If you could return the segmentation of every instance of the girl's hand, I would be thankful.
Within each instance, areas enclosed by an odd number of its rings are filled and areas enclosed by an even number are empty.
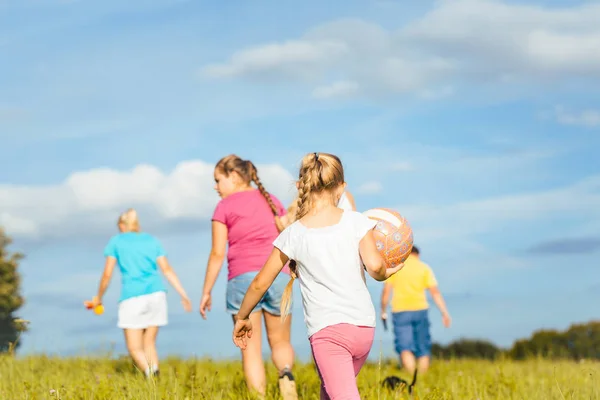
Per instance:
[[[243,320],[236,320],[233,332],[233,338],[234,344],[242,350],[244,350],[247,346],[247,339],[252,337],[252,324],[249,319]]]
[[[102,299],[97,296],[94,296],[91,302],[91,308],[93,309],[99,305],[103,304],[102,303]]]
[[[401,263],[396,266],[392,268],[388,268],[386,269],[385,278],[386,280],[393,275],[399,271],[404,267],[404,263]]]
[[[183,307],[186,312],[190,312],[192,309],[191,301],[187,296],[183,296],[181,300]]]
[[[211,294],[209,293],[205,293],[202,298],[201,300],[200,307],[200,313],[203,319],[207,318],[206,312],[211,310],[212,302]]]

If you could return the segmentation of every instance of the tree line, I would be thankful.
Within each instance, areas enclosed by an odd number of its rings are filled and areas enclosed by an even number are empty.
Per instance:
[[[437,343],[432,344],[432,357],[441,359],[462,358],[494,360],[503,357],[518,360],[534,357],[541,357],[555,359],[600,359],[600,321],[592,321],[587,323],[573,324],[566,331],[550,330],[539,330],[534,332],[530,338],[518,340],[509,349],[500,348],[488,340],[463,338],[444,345]],[[21,294],[21,279],[18,266],[24,255],[17,252],[10,252],[9,247],[12,242],[10,237],[0,227],[0,353],[12,352],[20,345],[20,334],[27,329],[26,322],[20,319],[17,313],[24,303],[24,299]]]
[[[509,348],[502,348],[487,340],[463,338],[452,342],[445,346],[438,343],[432,344],[432,356],[441,359],[461,358],[495,360],[501,358],[517,360],[540,357],[548,359],[569,359],[578,361],[583,359],[600,360],[600,321],[589,321],[591,322],[573,324],[566,330],[543,329],[535,331],[529,338],[518,340]]]
[[[574,324],[564,331],[553,329],[541,329],[534,332],[529,338],[518,340],[509,348],[502,348],[487,340],[479,339],[459,339],[444,346],[438,343],[432,345],[432,356],[440,359],[463,358],[493,360],[501,358],[516,360],[522,360],[540,357],[548,359],[569,359],[577,361],[585,359],[600,360],[600,321],[589,321],[591,322]]]

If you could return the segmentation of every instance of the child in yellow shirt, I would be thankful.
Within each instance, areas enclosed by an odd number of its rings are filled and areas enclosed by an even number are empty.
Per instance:
[[[442,314],[442,320],[445,327],[450,327],[451,319],[442,296],[439,290],[437,281],[431,267],[420,260],[418,247],[413,246],[412,252],[404,263],[404,268],[385,281],[381,301],[381,314],[383,319],[387,319],[387,309],[390,295],[393,291],[391,306],[395,340],[395,350],[400,356],[403,367],[412,375],[417,366],[420,373],[425,372],[429,366],[431,351],[431,345],[430,326],[428,314],[429,306],[426,295],[426,290],[429,290],[433,300]]]

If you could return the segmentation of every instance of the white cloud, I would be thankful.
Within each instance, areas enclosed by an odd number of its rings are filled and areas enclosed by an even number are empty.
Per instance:
[[[159,228],[170,222],[184,220],[196,220],[199,224],[209,218],[218,199],[214,190],[213,165],[199,160],[180,162],[171,172],[162,171],[154,166],[144,164],[127,171],[120,171],[107,168],[101,168],[73,173],[60,184],[43,186],[0,185],[0,224],[12,235],[33,238],[59,237],[104,232],[114,227],[119,213],[129,207],[139,207],[143,225]],[[289,202],[293,195],[293,176],[286,170],[277,164],[257,165],[259,176],[267,189],[280,198],[282,202]]]
[[[328,85],[316,87],[313,91],[313,96],[317,98],[323,98],[321,99],[332,98],[349,97],[353,95],[357,92],[359,88],[358,84],[354,82],[344,81],[339,81]]]
[[[488,0],[461,0],[459,1],[442,1],[437,8],[418,21],[408,26],[404,31],[403,40],[417,40],[421,46],[427,46],[438,53],[461,61],[471,70],[474,65],[482,72],[508,75],[521,74],[534,78],[536,74],[546,75],[587,73],[597,76],[600,63],[600,54],[592,49],[597,48],[600,44],[600,28],[597,23],[600,12],[600,4],[585,4],[576,6],[557,8],[510,4]]]
[[[567,186],[536,192],[529,192],[443,204],[411,203],[406,201],[393,207],[405,217],[413,229],[415,244],[420,248],[426,261],[432,260],[432,265],[440,275],[443,287],[452,287],[456,290],[471,290],[473,286],[494,288],[490,281],[490,274],[501,274],[510,269],[521,269],[540,264],[523,254],[525,249],[541,240],[597,233],[600,226],[600,174]],[[444,193],[440,191],[440,196],[433,199],[444,202]]]
[[[561,106],[557,106],[555,109],[556,117],[557,121],[562,124],[569,125],[581,126],[591,128],[600,127],[600,110],[595,110],[589,109],[581,110],[576,112],[567,110]]]
[[[559,8],[506,3],[490,0],[437,1],[434,8],[421,18],[395,30],[387,30],[376,24],[354,19],[336,21],[313,28],[299,39],[277,44],[259,45],[237,52],[226,62],[208,67],[203,72],[212,77],[238,77],[268,80],[284,77],[291,81],[298,80],[312,83],[315,97],[328,98],[341,91],[346,96],[349,89],[338,82],[352,82],[352,93],[368,96],[412,93],[426,99],[434,99],[451,95],[459,89],[459,84],[477,81],[505,84],[514,83],[553,82],[563,79],[600,76],[600,24],[600,4],[592,3]]]
[[[364,194],[376,194],[382,192],[383,188],[381,182],[377,181],[370,181],[362,184],[357,188],[357,193]]]
[[[419,94],[422,98],[431,100],[440,99],[454,95],[455,89],[451,86],[447,86],[437,89],[426,89],[420,92]]]
[[[527,224],[552,223],[565,218],[584,218],[589,221],[600,221],[600,175],[596,175],[567,186],[545,191],[515,194],[438,206],[421,204],[417,205],[406,204],[397,207],[413,225],[418,226],[421,235],[429,240],[454,239],[460,241],[482,233],[498,232],[524,229]],[[565,233],[564,229],[557,227],[557,234]]]
[[[326,68],[330,61],[335,59],[346,52],[348,47],[343,43],[329,40],[315,41],[296,40],[283,43],[274,43],[256,47],[234,53],[227,64],[218,64],[206,66],[202,71],[206,76],[221,78],[245,75],[252,76],[268,76],[272,77],[279,76],[301,76],[310,77],[316,69]]]

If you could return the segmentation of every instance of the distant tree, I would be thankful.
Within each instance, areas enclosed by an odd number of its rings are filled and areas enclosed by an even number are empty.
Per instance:
[[[585,359],[600,359],[600,321],[592,321],[585,324],[574,324],[563,334],[566,348],[571,358],[576,360]]]
[[[500,356],[502,350],[491,342],[479,339],[469,339],[463,338],[450,343],[446,346],[442,346],[438,344],[432,345],[432,355],[443,359],[454,358],[486,359],[493,360]]]
[[[25,330],[25,325],[19,321],[15,315],[16,311],[24,304],[24,300],[20,293],[21,278],[18,270],[19,262],[24,256],[19,253],[9,253],[8,247],[12,242],[11,238],[7,236],[3,229],[0,227],[0,352],[5,352],[16,349],[20,343],[17,339],[19,336],[19,332]]]
[[[464,358],[493,360],[504,356],[517,360],[539,357],[549,359],[570,359],[578,361],[583,359],[600,360],[600,321],[592,321],[585,323],[574,324],[564,331],[550,329],[541,329],[533,332],[530,338],[516,340],[510,349],[502,349],[485,340],[462,338],[445,346],[434,342],[431,349],[432,357],[441,359]]]
[[[509,352],[510,357],[518,360],[533,357],[539,357],[555,359],[572,359],[576,360],[587,359],[600,359],[600,321],[591,321],[587,323],[573,324],[565,331],[551,330],[547,329],[535,331],[530,339],[524,339],[516,341]]]
[[[444,359],[448,359],[450,355],[446,353],[446,348],[441,344],[434,342],[433,341],[431,348],[431,353],[434,359],[435,358]]]

